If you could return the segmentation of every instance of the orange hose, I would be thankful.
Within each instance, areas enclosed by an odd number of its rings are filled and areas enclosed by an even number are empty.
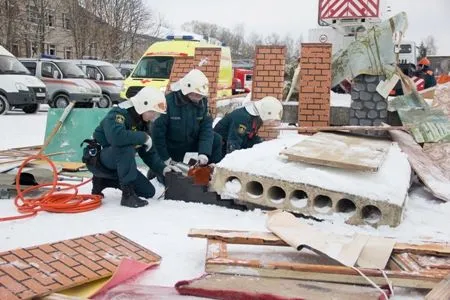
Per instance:
[[[89,180],[77,185],[66,183],[58,182],[58,173],[55,164],[45,155],[39,154],[31,156],[25,160],[21,165],[16,176],[16,187],[17,195],[14,201],[18,210],[22,215],[0,218],[0,222],[27,218],[37,215],[38,212],[43,211],[59,213],[79,213],[93,210],[101,206],[102,196],[89,194],[81,195],[78,194],[78,188],[92,180]],[[53,179],[51,183],[40,184],[35,186],[32,186],[22,191],[20,188],[20,176],[24,167],[32,160],[45,160],[51,167],[53,175]],[[26,198],[25,195],[30,192],[41,188],[51,186],[50,190],[44,194],[36,198]],[[63,193],[72,189],[73,193]]]

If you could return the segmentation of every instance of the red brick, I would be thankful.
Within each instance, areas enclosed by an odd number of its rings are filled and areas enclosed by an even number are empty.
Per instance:
[[[309,104],[308,107],[308,109],[317,110],[315,109],[320,109],[321,107],[320,105],[316,104]]]
[[[307,121],[308,120],[307,115],[300,114],[299,116],[299,120],[302,121]]]
[[[320,115],[319,117],[320,121],[327,121],[328,123],[329,119],[329,116],[327,115]]]
[[[264,138],[269,137],[269,133],[267,132],[261,131],[257,134],[261,137]]]
[[[262,82],[256,82],[256,86],[259,87],[269,87],[269,83],[265,81],[260,81]]]
[[[313,110],[303,110],[302,109],[301,114],[306,115],[312,115],[313,114]]]
[[[89,259],[85,256],[83,255],[78,255],[74,257],[75,260],[87,267],[94,271],[96,271],[102,268],[101,266]]]
[[[97,278],[98,276],[97,274],[86,267],[82,265],[78,266],[73,268],[75,269],[75,270],[84,276],[88,278]]]
[[[5,265],[2,265],[2,271],[8,274],[15,279],[19,281],[21,281],[27,278],[28,276],[22,271],[18,268],[13,265],[9,264]]]
[[[66,245],[61,243],[55,243],[57,244],[53,244],[53,248],[54,247],[62,252],[63,252],[68,255],[73,255],[77,254],[77,252],[70,248]]]
[[[276,69],[277,68],[273,65],[269,65],[271,64],[267,65],[264,65],[264,70],[271,71],[275,71]]]
[[[329,77],[331,76],[331,70],[327,69],[329,70],[321,70],[322,75]]]
[[[38,294],[42,294],[49,291],[46,287],[42,286],[40,283],[33,279],[29,279],[22,282],[22,284],[26,286],[30,289],[35,293]]]
[[[273,93],[274,91],[274,89],[272,88],[266,88],[268,87],[262,89],[263,94],[264,93]]]
[[[305,122],[301,122],[300,125],[300,126],[307,127],[311,127],[313,126],[313,122],[311,121],[303,121]]]
[[[32,254],[27,251],[23,249],[18,249],[11,251],[11,252],[16,255],[20,258],[24,259],[27,258],[32,257]]]
[[[73,277],[77,276],[78,274],[70,268],[58,261],[50,263],[51,266],[68,277],[70,278]]]
[[[257,56],[259,53],[264,54],[270,54],[271,52],[272,51],[268,48],[264,48],[258,47],[256,49]]]
[[[279,65],[275,66],[275,70],[278,71],[279,71],[283,73],[284,73],[285,68],[284,63],[283,65]]]
[[[0,277],[0,284],[7,288],[10,291],[16,294],[26,290],[26,287],[25,287],[9,276],[7,275],[5,275]]]
[[[322,71],[317,69],[310,69],[309,71],[308,69],[308,74],[311,75],[322,75]]]
[[[117,268],[117,266],[113,264],[109,261],[107,261],[111,259],[105,258],[106,259],[108,260],[101,260],[97,262],[99,264],[106,269],[111,272],[115,272]]]
[[[268,76],[269,74],[270,73],[266,70],[265,70],[258,72],[257,75],[262,76]]]
[[[315,69],[315,64],[307,63],[309,64],[305,64],[301,65],[301,68],[304,69]]]
[[[282,83],[280,82],[270,82],[269,85],[269,87],[278,88],[282,87]]]
[[[11,299],[9,300],[19,299],[16,295],[12,293],[8,290],[5,288],[0,286],[0,299]]]
[[[328,77],[326,76],[314,76],[314,80],[320,81],[324,81],[328,79]]]
[[[314,87],[302,87],[301,89],[301,93],[313,93],[314,91]]]
[[[308,121],[317,121],[319,120],[319,116],[317,115],[309,115],[308,117]]]

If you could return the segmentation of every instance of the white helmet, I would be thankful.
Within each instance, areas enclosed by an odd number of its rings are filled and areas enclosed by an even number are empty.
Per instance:
[[[153,87],[148,86],[142,89],[134,96],[130,98],[130,100],[134,107],[136,111],[140,115],[148,111],[153,111],[165,114],[167,109],[165,95],[159,90]]]
[[[282,117],[283,109],[283,107],[280,101],[274,97],[268,96],[260,100],[254,102],[254,105],[260,117],[263,121],[274,120],[280,121]]]
[[[193,69],[188,73],[179,81],[179,85],[178,89],[182,91],[183,95],[186,95],[190,93],[195,93],[207,97],[208,95],[208,87],[209,83],[208,79],[203,72],[197,69]]]

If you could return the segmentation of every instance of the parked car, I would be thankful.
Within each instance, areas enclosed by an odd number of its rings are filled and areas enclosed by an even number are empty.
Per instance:
[[[22,109],[26,113],[36,113],[39,109],[39,105],[47,102],[47,93],[45,84],[40,80],[34,76],[18,61],[16,57],[4,48],[5,47],[0,46],[0,115],[5,113],[14,108]]]
[[[93,80],[100,86],[102,91],[103,99],[100,100],[99,107],[109,107],[120,102],[120,92],[122,88],[124,77],[111,63],[99,60],[83,59],[77,60],[75,59],[70,61],[76,64],[87,76],[87,78]]]
[[[102,92],[100,87],[94,82],[88,79],[81,69],[71,62],[62,60],[45,58],[33,59],[35,58],[23,58],[19,59],[26,68],[34,75],[42,80],[46,85],[48,93],[48,103],[50,107],[63,108],[68,106],[70,101],[75,101],[77,107],[93,107],[94,104],[99,104],[102,97]]]

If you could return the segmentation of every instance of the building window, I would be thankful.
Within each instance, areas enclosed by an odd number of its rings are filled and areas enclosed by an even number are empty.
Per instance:
[[[52,55],[56,55],[56,46],[53,44],[47,44],[47,54]]]
[[[65,53],[64,55],[65,59],[71,59],[72,57],[72,47],[66,47],[65,49]]]
[[[70,21],[70,17],[69,19],[68,14],[64,13],[62,14],[63,28],[65,29],[69,29],[67,30],[71,29]]]
[[[38,24],[39,16],[39,11],[37,7],[29,5],[28,7],[27,5],[27,18],[28,22],[36,24]]]
[[[49,11],[47,15],[47,26],[51,27],[55,27],[55,19],[53,13],[54,12]]]

